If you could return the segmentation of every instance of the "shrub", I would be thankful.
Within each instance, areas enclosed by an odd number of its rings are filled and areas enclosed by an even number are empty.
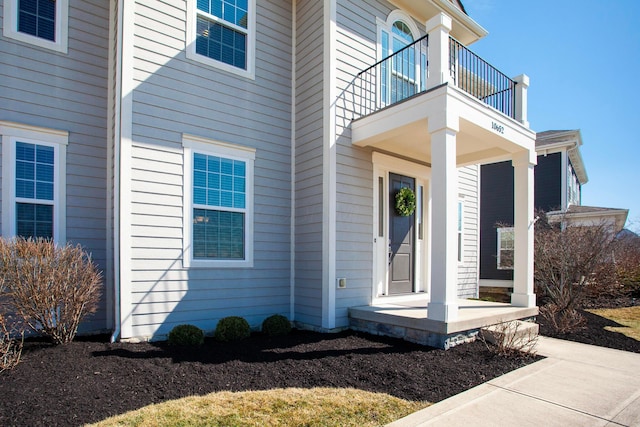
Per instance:
[[[291,325],[288,319],[284,316],[276,314],[265,319],[262,324],[262,332],[269,336],[280,336],[289,334],[291,330]]]
[[[194,325],[186,324],[182,324],[174,327],[170,332],[168,336],[168,342],[170,345],[183,346],[198,346],[204,344],[204,334],[202,330]]]
[[[581,307],[585,297],[610,294],[603,286],[610,286],[615,280],[614,270],[611,266],[613,250],[613,235],[610,226],[604,223],[592,224],[585,226],[572,225],[567,218],[561,218],[561,224],[550,224],[542,212],[535,229],[535,262],[534,277],[538,295],[549,305],[546,309],[541,308],[541,314],[557,332],[566,332],[578,328],[582,322],[580,314],[576,310]]]
[[[25,324],[35,331],[50,337],[54,344],[60,344],[72,341],[77,331],[78,326],[83,317],[96,311],[99,299],[102,276],[88,254],[78,245],[57,246],[51,240],[17,238],[10,240],[0,239],[0,276],[7,289],[8,301],[11,310],[24,319]]]
[[[248,323],[244,318],[236,316],[231,316],[229,317],[223,318],[219,321],[214,334],[215,339],[222,341],[235,341],[250,337],[250,327]]]
[[[0,372],[12,368],[19,363],[21,356],[24,339],[24,331],[18,331],[14,324],[4,315],[0,313]],[[20,335],[20,339],[14,338]]]

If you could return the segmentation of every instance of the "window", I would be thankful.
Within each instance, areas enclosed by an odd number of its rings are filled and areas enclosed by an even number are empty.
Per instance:
[[[410,17],[399,11],[394,11],[389,16],[387,22],[378,22],[379,30],[379,60],[391,57],[381,64],[380,93],[382,105],[392,104],[415,94],[425,88],[427,58],[426,43],[417,45],[412,48],[403,49],[414,42],[418,31]]]
[[[254,150],[209,140],[198,137],[184,135],[183,140],[185,169],[185,198],[189,201],[185,205],[185,233],[184,262],[186,267],[213,266],[217,267],[252,266],[253,194],[253,165],[255,154]]]
[[[458,201],[457,208],[457,250],[458,248],[457,254],[457,258],[458,262],[463,262],[463,214],[464,210],[462,201]]]
[[[65,171],[64,162],[68,137],[67,132],[34,127],[7,122],[0,122],[0,132],[2,136],[2,196],[2,236],[16,236],[53,239],[57,243],[64,243],[66,239],[65,226]]]
[[[67,53],[68,15],[68,0],[4,0],[4,12],[3,35],[13,39],[61,52]]]
[[[514,231],[513,227],[502,227],[497,229],[497,269],[513,269],[514,257]]]
[[[254,78],[255,27],[255,0],[188,0],[187,43],[186,53],[188,58],[201,62],[241,75]]]

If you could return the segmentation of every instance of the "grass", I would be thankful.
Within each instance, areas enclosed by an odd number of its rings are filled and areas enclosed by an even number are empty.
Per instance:
[[[622,333],[626,336],[634,339],[640,342],[640,306],[635,306],[612,309],[592,309],[588,311],[599,316],[604,317],[617,323],[624,326],[616,327],[608,326],[604,329],[614,332]]]
[[[430,405],[428,402],[412,402],[381,393],[374,393],[353,389],[316,388],[311,389],[288,388],[263,391],[233,392],[220,392],[202,396],[194,396],[152,405],[110,418],[93,425],[97,427],[128,426],[268,426],[278,427],[299,426],[352,426],[363,427],[384,425]]]

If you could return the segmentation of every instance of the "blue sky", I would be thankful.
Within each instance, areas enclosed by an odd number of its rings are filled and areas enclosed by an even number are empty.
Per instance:
[[[529,119],[531,128],[536,131],[556,129],[580,129],[583,141],[581,151],[590,182],[583,186],[582,205],[630,209],[627,227],[639,232],[640,226],[640,0],[463,0],[467,13],[490,33],[486,37],[470,46],[473,51],[510,77],[524,73],[530,77],[529,100]]]

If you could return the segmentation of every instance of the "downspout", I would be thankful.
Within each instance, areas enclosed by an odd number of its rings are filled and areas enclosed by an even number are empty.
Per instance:
[[[113,5],[110,18],[118,20],[116,29],[111,24],[111,31],[117,31],[114,52],[109,53],[114,56],[113,63],[114,68],[109,75],[112,80],[115,71],[115,86],[113,96],[114,113],[113,118],[113,141],[109,141],[113,144],[113,203],[112,207],[113,225],[113,273],[114,323],[114,329],[110,339],[111,343],[117,341],[121,333],[121,302],[120,293],[121,289],[120,276],[120,241],[119,237],[120,221],[119,215],[120,209],[120,144],[122,121],[121,109],[122,91],[122,46],[123,16],[121,4],[118,0],[112,0]],[[114,86],[112,83],[110,90]]]

